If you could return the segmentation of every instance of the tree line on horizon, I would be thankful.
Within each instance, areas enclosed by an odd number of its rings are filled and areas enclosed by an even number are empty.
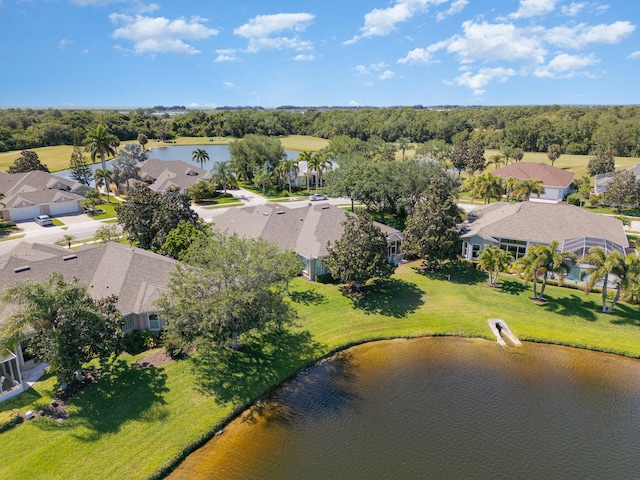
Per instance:
[[[439,140],[451,145],[461,136],[488,149],[499,149],[506,145],[529,152],[548,152],[551,145],[559,145],[562,153],[587,155],[599,151],[607,151],[616,156],[640,156],[640,106],[571,106],[550,105],[546,106],[459,107],[436,109],[405,107],[383,108],[290,110],[253,108],[215,111],[188,110],[174,115],[149,109],[139,109],[127,112],[103,110],[15,109],[0,109],[0,151],[22,150],[55,145],[79,145],[91,130],[102,124],[121,141],[136,140],[141,133],[148,138],[164,141],[179,137],[225,137],[242,138],[250,134],[270,136],[307,135],[329,139],[342,135],[366,141],[376,137],[386,142],[426,143],[431,140]]]

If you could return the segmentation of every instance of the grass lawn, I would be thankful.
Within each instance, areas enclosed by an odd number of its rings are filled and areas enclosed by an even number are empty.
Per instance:
[[[33,420],[0,434],[0,478],[93,478],[98,471],[101,479],[148,478],[175,459],[183,457],[192,445],[207,437],[238,407],[255,398],[315,358],[347,345],[376,339],[428,335],[457,335],[492,338],[486,320],[496,317],[504,319],[520,339],[570,345],[640,357],[640,307],[622,304],[610,315],[599,313],[599,294],[586,295],[580,290],[548,286],[546,304],[539,305],[530,300],[531,290],[512,276],[501,276],[502,288],[487,288],[485,274],[461,267],[435,273],[422,273],[417,262],[401,265],[392,279],[373,286],[364,297],[354,299],[343,294],[339,286],[296,280],[292,283],[290,297],[300,314],[299,325],[292,329],[243,337],[245,348],[242,353],[224,351],[222,355],[203,356],[197,364],[189,360],[174,361],[162,367],[142,370],[127,367],[134,357],[123,356],[120,364],[68,403],[69,419],[61,424],[44,419]],[[48,403],[52,395],[53,379],[49,378],[37,384],[35,389],[0,405],[0,411],[35,409]]]

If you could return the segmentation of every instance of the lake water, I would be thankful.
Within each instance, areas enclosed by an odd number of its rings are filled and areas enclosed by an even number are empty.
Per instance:
[[[182,160],[192,165],[200,167],[200,163],[192,160],[192,152],[197,148],[202,148],[208,152],[210,160],[202,165],[205,170],[211,170],[215,163],[222,161],[230,160],[230,155],[228,145],[211,145],[205,144],[203,145],[175,145],[150,149],[148,153],[148,159],[173,160]],[[54,174],[69,180],[70,176],[70,170],[65,170],[58,172]],[[297,158],[300,152],[289,150],[284,150],[289,158]],[[101,163],[99,162],[90,166],[94,172],[96,168],[101,168]],[[114,159],[107,161],[107,168],[111,168]]]
[[[487,340],[455,338],[427,338],[421,339],[385,341],[355,347],[315,366],[278,390],[261,408],[253,408],[183,462],[169,478],[174,479],[498,479],[628,479],[640,477],[640,361],[558,346],[525,343],[522,349],[504,349]]]

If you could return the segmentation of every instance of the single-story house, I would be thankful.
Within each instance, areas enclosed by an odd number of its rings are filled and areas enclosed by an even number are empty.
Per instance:
[[[630,249],[622,222],[614,217],[593,213],[579,207],[562,203],[553,204],[533,202],[511,203],[500,202],[471,210],[466,221],[461,227],[462,257],[475,261],[484,247],[494,245],[512,253],[516,260],[525,255],[530,245],[537,244],[549,245],[552,241],[557,240],[562,251],[571,251],[581,258],[592,246],[601,246],[608,252],[616,250],[626,254]]]
[[[603,194],[606,190],[609,183],[613,177],[615,172],[609,172],[602,174],[596,175],[594,178],[594,190],[593,190],[595,194]],[[630,172],[634,174],[636,180],[640,182],[640,163],[632,167],[625,169],[619,170],[622,172]]]
[[[214,224],[221,230],[252,238],[260,237],[267,241],[274,243],[283,250],[294,250],[303,261],[303,274],[313,281],[319,275],[328,273],[322,258],[328,257],[327,243],[336,241],[342,236],[343,230],[342,223],[350,213],[326,203],[296,208],[289,208],[279,204],[270,203],[253,207],[233,208],[213,219]],[[400,250],[402,238],[400,231],[376,222],[376,224],[387,236],[389,260],[397,263],[403,259]]]
[[[174,160],[168,161],[156,159],[151,159],[138,164],[139,176],[140,180],[148,184],[151,189],[157,192],[164,192],[170,189],[179,189],[181,193],[188,194],[191,187],[195,184],[202,180],[210,180],[212,177],[212,173],[181,160]]]
[[[43,214],[54,216],[69,214],[82,213],[83,209],[81,203],[84,194],[89,187],[77,182],[60,177],[53,174],[37,170],[24,173],[9,174],[4,172],[0,172],[0,192],[5,196],[2,200],[0,206],[0,215],[4,221],[18,221],[32,219]]]
[[[0,257],[0,291],[13,284],[25,281],[45,281],[53,271],[60,272],[67,281],[77,277],[82,284],[86,285],[91,296],[97,299],[113,295],[118,296],[117,307],[125,319],[124,331],[128,333],[136,329],[146,329],[158,332],[165,324],[154,303],[166,288],[166,284],[175,265],[175,260],[141,249],[118,243],[112,242],[99,246],[88,246],[72,251],[58,246],[21,242],[10,252]],[[22,372],[35,366],[32,360],[26,358],[22,348],[18,347],[15,352],[7,352],[0,356],[0,377],[4,377],[4,384],[0,386],[0,401],[18,393],[23,390]],[[11,312],[12,306],[0,303],[0,324]]]
[[[532,199],[540,198],[544,200],[559,201],[564,200],[569,193],[575,174],[566,170],[560,169],[545,163],[525,162],[516,162],[498,169],[491,173],[504,179],[512,177],[522,180],[535,179],[541,179],[546,193],[534,196]]]

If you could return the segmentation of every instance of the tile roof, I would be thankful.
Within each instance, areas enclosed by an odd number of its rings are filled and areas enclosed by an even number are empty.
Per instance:
[[[321,257],[328,256],[327,243],[336,241],[341,237],[343,230],[342,223],[350,213],[332,205],[325,203],[295,208],[289,208],[279,204],[269,203],[253,207],[231,208],[224,214],[214,217],[213,221],[216,226],[222,230],[253,238],[260,237],[267,241],[274,243],[283,250],[292,249],[305,258]],[[386,235],[400,234],[399,230],[374,222]]]
[[[575,173],[557,168],[545,163],[523,162],[515,162],[504,167],[494,170],[492,174],[504,178],[514,177],[522,180],[529,179],[541,179],[544,185],[562,187],[568,187],[574,179]]]
[[[614,217],[593,213],[579,207],[563,203],[551,204],[534,202],[510,203],[500,202],[474,209],[471,213],[476,219],[468,224],[468,229],[461,238],[470,238],[477,235],[485,239],[494,240],[505,238],[527,241],[535,243],[549,244],[554,240],[560,241],[580,237],[594,237],[609,240],[625,248],[629,246],[622,222]]]
[[[58,246],[21,242],[12,250],[0,258],[0,290],[10,285],[24,281],[44,281],[52,271],[59,271],[67,281],[75,277],[88,287],[90,295],[97,299],[112,295],[118,295],[117,306],[121,313],[137,313],[154,310],[153,302],[166,287],[166,283],[175,265],[175,260],[137,248],[113,242],[98,246],[83,247],[76,251],[71,251]],[[4,309],[0,304],[0,318]]]

